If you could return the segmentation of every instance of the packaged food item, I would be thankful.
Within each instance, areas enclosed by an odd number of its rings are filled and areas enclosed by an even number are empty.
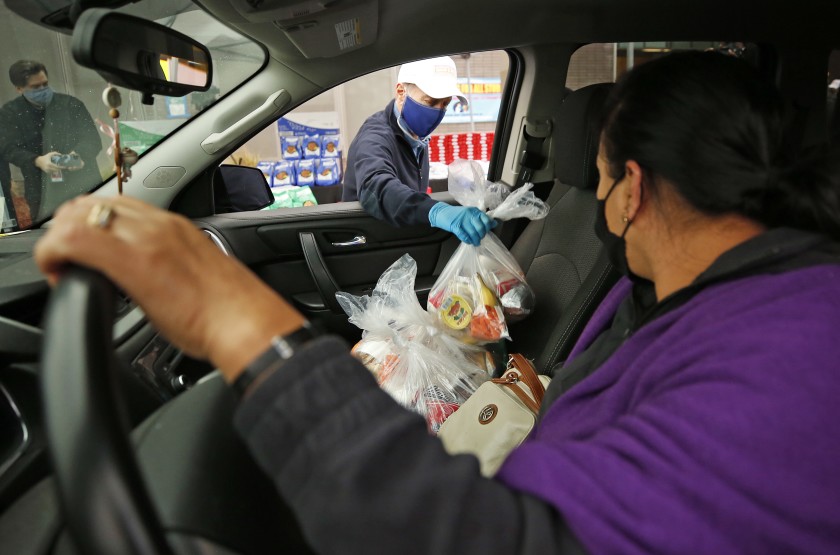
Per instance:
[[[297,176],[296,183],[299,186],[311,186],[315,184],[315,160],[298,160],[295,165],[296,175]]]
[[[410,256],[404,255],[383,273],[371,295],[356,296],[341,292],[335,296],[349,317],[349,321],[363,330],[363,338],[353,347],[352,352],[373,373],[381,387],[402,405],[425,416],[430,433],[436,433],[440,426],[493,372],[495,365],[489,353],[480,347],[463,343],[455,337],[419,304],[414,289],[417,265]]]
[[[302,157],[301,147],[302,143],[302,137],[296,136],[281,136],[281,143],[282,155],[284,160],[300,160]]]
[[[355,356],[368,368],[380,384],[387,382],[394,369],[399,362],[399,357],[396,353],[397,349],[392,341],[386,338],[373,336],[363,339],[355,344],[350,353]]]
[[[524,273],[506,249],[502,250],[498,247],[504,247],[500,242],[491,240],[479,257],[479,265],[483,270],[482,274],[486,279],[487,285],[494,291],[502,306],[505,317],[508,322],[516,322],[528,316],[534,310],[535,300],[533,291],[527,284]]]
[[[273,210],[281,208],[288,208],[293,206],[293,202],[291,197],[287,191],[282,190],[278,189],[279,190],[273,190],[274,200],[269,206],[262,210]]]
[[[292,185],[283,186],[272,188],[275,200],[269,207],[264,210],[271,210],[281,208],[293,208],[307,206],[317,205],[317,201],[309,187],[299,187]]]
[[[321,139],[321,156],[325,158],[339,158],[339,135],[331,134],[327,135],[323,135]]]
[[[328,186],[337,184],[339,182],[338,171],[338,164],[336,159],[325,158],[317,160],[316,165],[315,185],[322,186]]]
[[[273,186],[273,182],[275,162],[271,161],[259,161],[256,167],[262,171],[270,187]]]
[[[83,162],[80,156],[74,152],[66,154],[59,154],[51,156],[51,162],[62,169],[78,169],[83,166]]]
[[[494,292],[486,285],[479,272],[474,260],[461,260],[462,266],[457,266],[448,264],[430,292],[427,305],[430,312],[436,315],[443,324],[458,334],[460,339],[469,343],[488,343],[510,338],[504,316],[502,306]],[[473,254],[472,250],[464,253]]]
[[[436,385],[429,385],[423,392],[423,401],[426,412],[427,424],[431,433],[436,434],[448,416],[455,412],[461,405],[453,394]]]
[[[272,187],[288,185],[296,185],[295,172],[295,167],[293,162],[284,160],[276,163],[273,168],[272,177],[273,181],[269,181]]]
[[[294,207],[311,206],[318,204],[316,199],[310,187],[290,186],[290,193],[293,197]]]
[[[316,134],[317,135],[305,135],[303,138],[303,159],[317,159],[321,157],[321,136]]]

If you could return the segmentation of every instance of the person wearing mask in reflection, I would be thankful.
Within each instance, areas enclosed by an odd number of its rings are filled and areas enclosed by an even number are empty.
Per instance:
[[[397,226],[429,225],[451,232],[464,242],[475,245],[496,225],[495,221],[477,208],[454,206],[431,199],[426,193],[429,182],[428,139],[444,117],[446,109],[454,96],[464,105],[468,102],[457,87],[457,74],[454,61],[447,56],[408,63],[401,66],[395,88],[395,98],[382,110],[367,119],[350,145],[342,197],[342,201],[359,201],[368,214]]]
[[[0,157],[21,169],[24,181],[24,196],[29,208],[32,221],[36,222],[43,203],[46,187],[62,188],[55,196],[64,199],[86,192],[102,179],[95,159],[102,147],[93,119],[83,103],[73,96],[55,92],[49,85],[47,69],[41,62],[20,59],[9,67],[9,77],[19,96],[0,107]]]

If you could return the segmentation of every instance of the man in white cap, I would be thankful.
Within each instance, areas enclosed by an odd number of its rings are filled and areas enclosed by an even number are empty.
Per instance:
[[[463,242],[477,245],[488,231],[497,225],[495,221],[477,208],[454,206],[431,199],[426,193],[429,181],[428,138],[443,118],[447,107],[454,96],[466,104],[467,100],[457,87],[457,74],[454,61],[448,57],[439,57],[404,64],[400,69],[395,90],[395,97],[386,108],[367,119],[350,145],[342,201],[359,201],[369,214],[397,226],[428,224],[453,233]]]

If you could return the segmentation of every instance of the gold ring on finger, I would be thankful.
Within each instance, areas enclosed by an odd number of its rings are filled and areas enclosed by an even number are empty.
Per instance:
[[[103,203],[98,203],[93,206],[88,214],[86,221],[89,226],[93,227],[97,227],[101,229],[107,229],[110,225],[116,215],[116,214],[112,207]]]

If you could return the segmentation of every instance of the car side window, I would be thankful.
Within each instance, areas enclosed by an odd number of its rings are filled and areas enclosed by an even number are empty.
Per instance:
[[[399,65],[368,74],[326,91],[296,108],[262,131],[228,157],[224,163],[254,166],[262,169],[275,195],[275,202],[265,210],[326,204],[340,202],[343,176],[346,170],[348,148],[366,119],[385,108],[394,97]],[[468,100],[466,105],[456,98],[448,105],[444,119],[429,139],[430,191],[447,190],[447,165],[457,158],[476,160],[487,169],[492,152],[502,95],[509,71],[509,55],[504,51],[485,52],[451,55],[457,66],[458,86]]]

